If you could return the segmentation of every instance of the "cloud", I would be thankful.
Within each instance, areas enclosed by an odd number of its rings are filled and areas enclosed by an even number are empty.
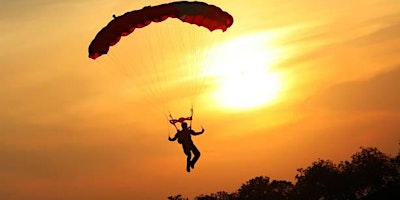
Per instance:
[[[103,172],[114,173],[120,168],[134,163],[134,168],[146,171],[145,165],[149,163],[149,159],[156,159],[164,157],[168,152],[169,143],[165,142],[165,137],[152,137],[150,133],[146,133],[133,130],[133,127],[127,128],[113,128],[117,130],[112,131],[108,128],[94,128],[84,127],[74,124],[47,126],[27,126],[21,127],[8,135],[0,135],[0,176],[3,174],[12,174],[43,179],[67,180],[84,176],[95,176]],[[165,149],[160,153],[159,148]]]
[[[367,80],[346,82],[335,85],[317,94],[311,98],[310,102],[312,105],[316,105],[332,109],[343,110],[363,111],[376,110],[400,111],[400,67],[391,70],[380,74]],[[345,70],[342,74],[345,75]]]
[[[384,17],[377,19],[377,21],[380,19],[383,20],[385,19],[391,22],[384,25],[381,25],[382,27],[372,32],[362,36],[353,40],[352,43],[356,44],[365,45],[369,45],[384,42],[395,40],[398,40],[400,35],[400,19],[396,18],[400,18],[400,14],[396,14],[398,15],[392,15]],[[378,24],[382,24],[383,22],[377,23]],[[397,19],[397,21],[395,20],[393,19]]]

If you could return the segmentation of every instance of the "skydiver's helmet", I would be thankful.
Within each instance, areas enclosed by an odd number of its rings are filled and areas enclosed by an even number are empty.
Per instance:
[[[182,129],[184,129],[188,127],[188,126],[186,122],[182,122],[181,125]]]

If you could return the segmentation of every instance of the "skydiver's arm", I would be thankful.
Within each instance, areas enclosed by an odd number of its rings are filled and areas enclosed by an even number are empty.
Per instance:
[[[199,135],[203,133],[205,132],[203,131],[205,131],[203,127],[202,126],[202,130],[200,132],[196,132],[194,131],[193,130],[192,135]]]
[[[179,131],[178,134],[177,132],[173,138],[169,137],[168,136],[169,141],[174,141],[178,138],[179,134]]]

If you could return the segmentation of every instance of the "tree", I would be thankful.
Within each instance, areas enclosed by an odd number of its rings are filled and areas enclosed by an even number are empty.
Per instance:
[[[294,187],[292,183],[287,181],[283,181],[273,180],[271,183],[269,177],[262,176],[258,176],[250,180],[246,183],[242,185],[238,192],[238,198],[241,200],[258,200],[262,199],[281,200],[288,200],[291,193]]]
[[[168,199],[171,200],[188,200],[188,198],[184,199],[186,198],[183,198],[181,194],[180,194],[173,196],[169,196]]]
[[[211,195],[201,195],[195,198],[195,200],[233,200],[237,199],[236,197],[236,193],[228,193],[224,191],[220,191],[220,192],[209,194]]]
[[[365,148],[361,147],[361,151],[354,154],[351,161],[342,162],[340,166],[346,179],[348,184],[347,186],[350,191],[347,192],[354,194],[358,198],[364,197],[370,194],[374,193],[383,188],[400,180],[399,166],[395,161],[385,154],[380,151],[376,148]]]
[[[281,181],[275,180],[274,180],[267,186],[266,199],[277,200],[287,200],[289,199],[294,188],[294,186],[291,182],[280,180]]]
[[[332,161],[319,159],[306,168],[299,168],[296,177],[296,183],[294,186],[291,182],[274,180],[271,182],[269,177],[263,176],[259,176],[251,179],[242,185],[237,192],[229,193],[223,191],[206,195],[202,195],[194,199],[199,200],[290,200],[374,200],[378,200],[382,199],[389,200],[395,200],[400,199],[400,150],[396,157],[391,157],[383,153],[376,148],[365,148],[361,147],[361,151],[355,153],[351,157],[351,161],[343,161],[336,165]]]
[[[239,199],[248,200],[255,200],[266,199],[264,198],[267,192],[267,187],[269,183],[269,177],[262,176],[258,176],[250,180],[241,186],[241,187],[238,191],[238,193]]]
[[[311,200],[330,199],[342,199],[343,184],[344,184],[339,168],[329,160],[317,160],[319,161],[313,162],[311,166],[305,169],[301,168],[297,170],[299,172],[295,177],[297,181],[294,192],[295,199],[307,199]]]

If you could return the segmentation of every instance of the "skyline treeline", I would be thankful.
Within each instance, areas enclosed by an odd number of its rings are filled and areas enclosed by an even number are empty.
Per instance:
[[[396,156],[391,156],[384,153],[374,147],[360,147],[360,150],[352,155],[350,160],[341,161],[336,164],[330,160],[326,159],[319,159],[306,168],[298,168],[294,183],[284,180],[272,180],[267,176],[259,176],[252,178],[245,183],[244,182],[238,190],[232,192],[220,191],[209,194],[202,194],[194,198],[194,200],[296,200],[394,200],[400,199],[400,149]],[[170,200],[189,200],[180,194],[167,197]]]

